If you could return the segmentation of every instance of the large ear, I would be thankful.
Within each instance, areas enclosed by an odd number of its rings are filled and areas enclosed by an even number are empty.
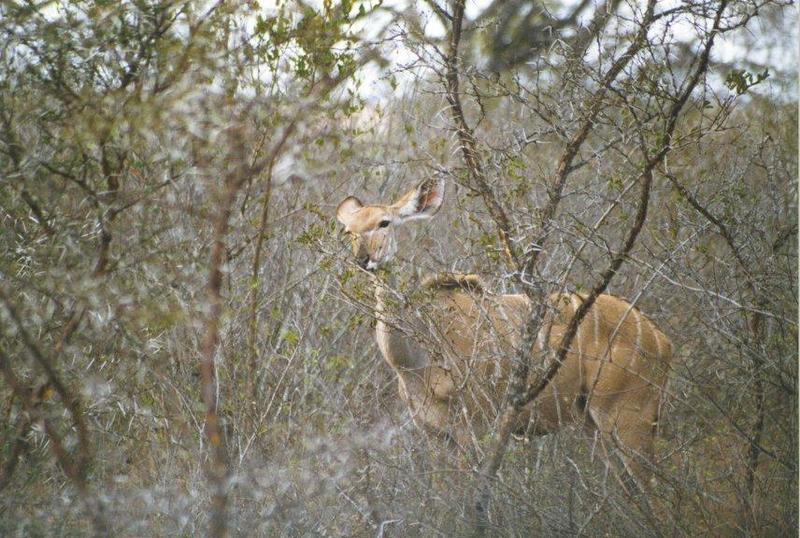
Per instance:
[[[398,211],[398,215],[404,219],[428,218],[434,215],[438,210],[442,204],[444,193],[444,176],[438,175],[421,182],[418,186],[407,193],[392,206]]]
[[[347,227],[352,221],[354,217],[354,213],[364,206],[359,199],[350,195],[342,201],[337,208],[337,212],[336,213],[338,221]]]

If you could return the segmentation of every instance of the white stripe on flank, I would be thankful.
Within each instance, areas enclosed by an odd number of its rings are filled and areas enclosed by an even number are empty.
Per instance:
[[[594,345],[596,349],[599,345],[599,338],[600,326],[599,313],[599,309],[596,304],[592,309],[593,314],[594,318]]]
[[[654,337],[656,344],[656,348],[659,359],[662,355],[662,348],[660,339],[659,334],[659,332],[651,322],[651,331]]]
[[[541,351],[545,349],[545,335],[547,331],[547,326],[544,322],[536,338],[536,346],[538,351]]]
[[[582,358],[582,345],[581,324],[578,325],[574,340],[577,342],[577,348],[579,356]],[[573,310],[573,315],[576,313],[580,305],[579,299],[577,295],[573,294],[570,299]]]

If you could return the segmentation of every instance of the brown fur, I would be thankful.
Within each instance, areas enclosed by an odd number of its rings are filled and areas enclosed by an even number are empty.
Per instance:
[[[466,451],[487,432],[498,413],[504,396],[512,358],[520,341],[522,324],[530,311],[528,299],[521,295],[477,294],[456,289],[456,282],[447,279],[432,302],[418,307],[429,321],[432,333],[416,327],[421,336],[417,339],[402,336],[387,328],[388,334],[379,333],[385,358],[398,372],[404,398],[418,426],[453,439]],[[585,423],[601,432],[607,446],[622,448],[624,465],[633,475],[642,475],[640,457],[651,459],[660,402],[667,380],[673,350],[668,338],[646,317],[624,300],[610,295],[601,295],[581,324],[564,364],[545,391],[520,414],[516,428],[518,434],[543,434],[553,432],[566,424]],[[534,351],[534,368],[544,360],[546,350],[557,348],[571,318],[583,298],[575,294],[553,294],[548,300],[552,308]],[[441,350],[439,354],[427,353],[425,347]],[[434,345],[422,346],[425,340],[433,341]]]
[[[521,330],[532,309],[524,295],[497,295],[487,292],[476,275],[444,274],[426,278],[423,287],[434,292],[418,304],[408,305],[406,301],[387,301],[387,286],[373,275],[376,292],[376,340],[383,356],[397,374],[400,394],[417,425],[450,440],[468,452],[491,428],[501,409],[511,364],[521,340]],[[625,300],[611,295],[601,295],[582,321],[563,364],[546,389],[519,414],[516,432],[535,434],[552,432],[566,424],[581,422],[600,432],[604,447],[621,448],[623,464],[632,475],[642,475],[642,460],[651,459],[661,399],[666,387],[672,353],[671,343],[652,321]],[[444,185],[440,178],[425,181],[392,205],[364,205],[352,196],[342,201],[336,215],[353,237],[353,252],[368,270],[391,260],[396,247],[395,226],[410,220],[434,215],[442,201]],[[550,351],[558,347],[569,323],[585,296],[574,294],[554,294],[548,297],[549,311],[532,353],[531,383],[535,380]],[[392,226],[380,226],[390,218]]]

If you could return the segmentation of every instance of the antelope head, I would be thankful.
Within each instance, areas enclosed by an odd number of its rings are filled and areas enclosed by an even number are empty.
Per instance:
[[[366,270],[373,271],[393,258],[397,251],[396,233],[399,226],[411,220],[431,217],[437,212],[442,203],[444,192],[444,179],[441,174],[423,181],[391,205],[364,205],[358,198],[351,196],[344,199],[337,208],[337,218],[351,237],[354,255],[359,266]]]

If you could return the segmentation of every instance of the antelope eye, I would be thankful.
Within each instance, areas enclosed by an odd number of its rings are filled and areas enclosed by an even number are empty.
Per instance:
[[[387,220],[384,220],[380,222],[378,226],[379,228],[383,228],[388,227],[391,221]]]

